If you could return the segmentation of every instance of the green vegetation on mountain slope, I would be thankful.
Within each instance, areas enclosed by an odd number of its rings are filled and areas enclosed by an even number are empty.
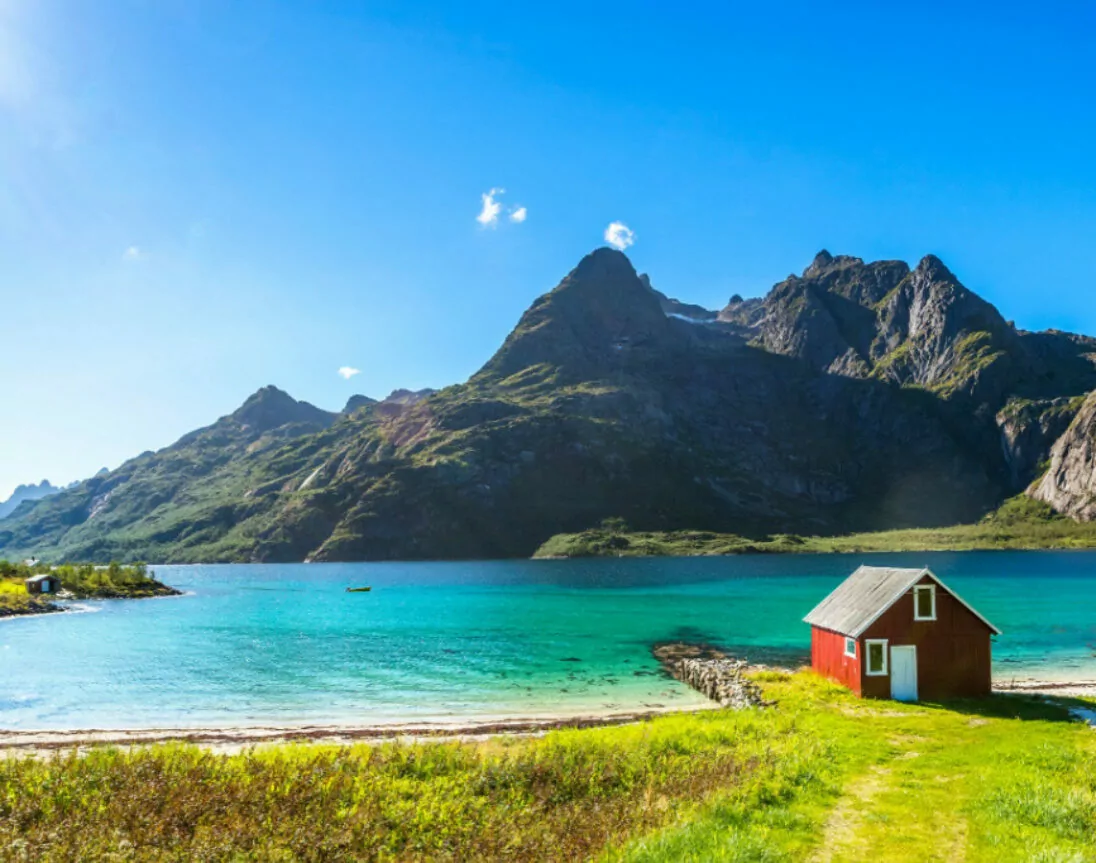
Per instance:
[[[780,534],[755,537],[699,531],[638,532],[628,530],[622,520],[609,519],[597,528],[552,537],[539,548],[534,556],[541,558],[614,556],[706,556],[749,553],[864,553],[869,552],[1066,549],[1096,549],[1096,523],[1075,521],[1057,514],[1047,505],[1024,496],[1017,496],[977,523],[938,528],[920,528],[831,536],[807,536]]]
[[[179,745],[0,758],[0,855],[11,860],[111,859],[356,860],[672,861],[815,860],[868,861],[1096,860],[1096,733],[1071,719],[1064,707],[1021,696],[999,696],[982,701],[918,706],[862,701],[805,671],[792,676],[768,671],[758,677],[773,707],[737,712],[717,710],[664,717],[627,726],[553,732],[543,737],[342,747],[315,745],[264,747],[228,756]]]
[[[526,557],[556,534],[579,532],[609,517],[622,517],[639,532],[693,531],[763,537],[774,534],[823,536],[971,523],[1029,484],[1078,410],[1078,398],[1096,387],[1096,340],[1056,332],[1024,333],[960,284],[941,262],[929,255],[916,266],[820,254],[806,271],[775,286],[765,300],[734,301],[717,317],[689,318],[693,307],[669,304],[613,249],[589,254],[557,287],[535,300],[495,355],[467,382],[437,392],[349,402],[350,413],[329,414],[271,387],[258,391],[237,411],[171,445],[20,510],[0,523],[0,554],[62,560],[187,562]],[[1085,485],[1072,479],[1049,502],[1072,500]]]

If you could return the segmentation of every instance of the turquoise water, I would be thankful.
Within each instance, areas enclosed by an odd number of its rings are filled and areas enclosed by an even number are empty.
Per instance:
[[[800,618],[860,562],[928,566],[1005,632],[994,646],[995,677],[1096,681],[1096,552],[1000,552],[988,553],[483,562],[155,567],[158,577],[188,592],[179,598],[81,603],[84,613],[0,620],[0,729],[131,728],[315,723],[464,722],[479,718],[640,709],[698,703],[698,696],[661,674],[649,651],[654,642],[679,639],[708,641],[755,660],[800,661],[809,653],[809,631]],[[346,594],[346,585],[373,585],[371,594]]]

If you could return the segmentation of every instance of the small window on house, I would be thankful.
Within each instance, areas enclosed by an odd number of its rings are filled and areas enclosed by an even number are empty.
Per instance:
[[[914,620],[929,621],[936,619],[936,606],[935,585],[919,585],[914,588]]]
[[[887,651],[887,641],[882,639],[876,640],[868,639],[865,643],[866,659],[867,663],[866,674],[870,676],[884,676],[888,674]]]
[[[845,655],[850,657],[855,658],[857,654],[856,649],[857,641],[853,638],[845,638]]]

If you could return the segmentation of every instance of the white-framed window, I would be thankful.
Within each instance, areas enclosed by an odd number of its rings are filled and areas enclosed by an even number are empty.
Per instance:
[[[866,639],[865,644],[865,659],[866,665],[865,672],[867,676],[885,676],[889,673],[888,666],[888,641],[884,639]]]
[[[845,655],[854,658],[858,655],[856,650],[857,642],[855,638],[845,637]]]
[[[931,584],[914,586],[914,621],[936,621],[936,586]]]

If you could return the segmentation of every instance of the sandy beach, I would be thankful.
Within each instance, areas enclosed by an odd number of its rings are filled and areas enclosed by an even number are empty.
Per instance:
[[[223,728],[88,729],[74,730],[0,730],[0,757],[34,753],[45,753],[100,746],[137,746],[171,742],[191,743],[221,753],[235,753],[252,746],[291,743],[320,743],[342,745],[364,742],[411,741],[446,739],[475,740],[497,735],[525,735],[542,734],[552,730],[588,728],[633,723],[672,713],[687,713],[719,709],[719,704],[713,703],[686,707],[675,706],[652,710],[564,716],[558,715],[489,719],[477,722],[445,723],[396,723],[373,725],[260,725]]]
[[[335,724],[299,725],[260,725],[220,728],[189,727],[137,729],[23,730],[0,730],[0,757],[68,751],[100,746],[138,746],[172,742],[195,744],[216,752],[231,754],[254,746],[290,743],[316,743],[343,745],[366,742],[404,741],[408,742],[445,739],[476,740],[498,735],[535,735],[554,730],[588,728],[638,722],[664,715],[721,709],[717,703],[690,705],[639,711],[487,718],[478,721],[448,722],[390,723],[371,725]],[[1051,697],[1078,697],[1096,700],[1096,681],[1026,681],[994,684],[994,692],[1000,694],[1036,694]],[[1095,704],[1093,710],[1080,718],[1096,722]]]

